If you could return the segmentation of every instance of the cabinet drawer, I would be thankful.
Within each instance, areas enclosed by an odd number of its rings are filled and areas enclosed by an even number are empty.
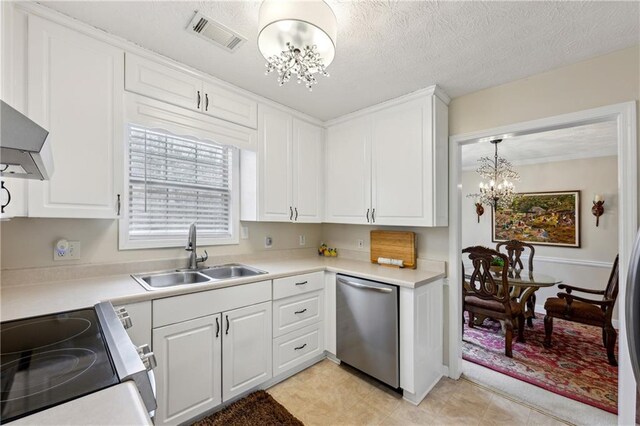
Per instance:
[[[317,272],[306,274],[283,278],[273,280],[273,299],[275,300],[324,289],[324,272]]]
[[[317,292],[305,294],[276,301],[273,306],[273,336],[280,336],[292,331],[322,320],[324,311],[323,294],[322,290]]]
[[[324,351],[324,338],[323,323],[321,322],[315,324],[274,339],[273,344],[273,375],[275,376],[284,372],[320,354]]]
[[[271,281],[261,281],[261,282],[239,285],[231,287],[188,294],[180,296],[170,297],[153,301],[153,327],[155,328],[188,320],[212,314],[268,301],[271,299]]]

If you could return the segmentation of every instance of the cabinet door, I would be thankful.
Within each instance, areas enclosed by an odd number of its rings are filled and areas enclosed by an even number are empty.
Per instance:
[[[239,124],[255,129],[257,126],[257,102],[251,99],[242,96],[233,92],[212,84],[205,82],[203,86],[204,98],[202,106],[202,111],[210,115]]]
[[[121,158],[123,141],[122,106],[124,59],[123,51],[112,46],[30,14],[28,29],[28,115],[50,132],[49,136],[53,154],[54,170],[51,180],[43,182],[29,182],[29,216],[46,217],[100,218],[116,218],[123,177],[123,165],[116,159]]]
[[[177,424],[182,423],[220,404],[221,400],[221,337],[222,331],[221,316],[217,314],[158,328],[153,330],[153,347],[158,365],[155,370],[157,383],[157,399],[158,407],[156,411],[155,424]]]
[[[223,400],[226,401],[266,381],[272,377],[272,339],[271,326],[272,304],[267,302],[223,313],[224,330],[222,386]]]
[[[268,221],[287,221],[293,220],[291,151],[292,119],[290,115],[281,111],[261,105],[259,109],[258,164],[259,171],[258,186],[259,209],[260,211],[259,220]]]
[[[322,212],[323,198],[322,194],[323,184],[323,133],[320,127],[299,120],[293,119],[293,193],[294,221],[318,223],[322,222]]]
[[[431,115],[430,98],[423,98],[377,112],[373,118],[372,145],[372,206],[374,210],[374,223],[384,225],[403,225],[430,226],[432,219],[432,177],[430,171],[433,157],[430,119]]]
[[[193,110],[200,110],[204,108],[204,97],[201,80],[189,74],[128,53],[126,57],[125,86],[126,90]]]
[[[371,199],[370,118],[353,120],[330,127],[327,132],[326,151],[326,209],[325,222],[365,224],[369,223],[367,219],[367,211],[370,213]]]

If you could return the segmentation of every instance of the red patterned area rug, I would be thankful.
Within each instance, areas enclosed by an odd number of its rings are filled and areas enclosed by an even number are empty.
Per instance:
[[[513,358],[507,358],[504,353],[504,335],[499,322],[487,318],[482,326],[476,326],[472,329],[465,323],[463,339],[463,358],[467,360],[558,394],[612,413],[617,414],[617,402],[618,368],[609,365],[601,334],[600,329],[557,319],[554,318],[553,347],[548,349],[543,346],[544,330],[542,316],[538,315],[533,328],[525,327],[525,343],[516,342],[517,331],[514,330]]]

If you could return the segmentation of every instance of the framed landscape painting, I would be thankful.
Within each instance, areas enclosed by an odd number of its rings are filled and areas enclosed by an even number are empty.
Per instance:
[[[556,192],[519,193],[508,208],[497,208],[494,215],[492,208],[492,241],[497,242],[506,241],[514,239],[533,244],[580,248],[580,191],[564,191]]]

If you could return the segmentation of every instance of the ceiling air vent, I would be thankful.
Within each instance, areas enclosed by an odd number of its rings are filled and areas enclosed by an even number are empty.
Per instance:
[[[191,32],[206,40],[207,40],[231,52],[236,51],[246,40],[246,38],[229,29],[225,26],[198,12],[195,15],[187,27],[187,31]]]

